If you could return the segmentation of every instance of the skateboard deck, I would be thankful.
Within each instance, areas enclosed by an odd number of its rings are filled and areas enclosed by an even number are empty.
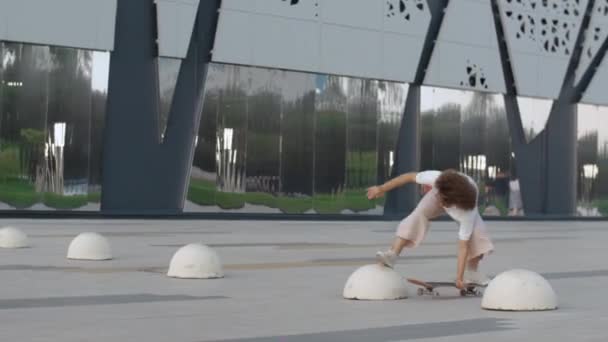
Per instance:
[[[427,294],[427,295],[440,296],[440,293],[435,289],[443,287],[448,287],[457,288],[455,282],[428,281],[422,281],[417,279],[409,278],[408,277],[407,281],[419,287],[417,293],[420,296]],[[465,296],[481,296],[483,292],[479,289],[487,286],[479,284],[470,283],[466,285],[466,289],[460,289],[460,295],[464,297]]]

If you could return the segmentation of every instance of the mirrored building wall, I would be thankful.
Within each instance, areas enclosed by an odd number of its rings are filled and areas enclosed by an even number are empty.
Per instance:
[[[346,77],[221,64],[211,64],[208,72],[205,97],[185,211],[219,211],[236,210],[246,212],[281,213],[321,213],[325,214],[358,213],[383,214],[383,201],[368,201],[365,196],[366,187],[385,181],[389,177],[394,160],[396,142],[408,88],[407,84]]]
[[[421,91],[421,170],[435,170],[456,169],[470,176],[477,182],[479,189],[479,208],[482,213],[489,216],[502,215],[523,215],[523,208],[517,175],[514,165],[503,97],[495,94],[431,87],[423,87]]]
[[[101,186],[101,149],[109,64],[109,54],[84,50],[4,42],[0,42],[0,205],[4,209],[76,209],[99,210]]]
[[[578,163],[577,167],[578,173],[578,193],[577,214],[581,216],[608,216],[608,107],[591,105],[578,104],[578,131],[577,137]]]

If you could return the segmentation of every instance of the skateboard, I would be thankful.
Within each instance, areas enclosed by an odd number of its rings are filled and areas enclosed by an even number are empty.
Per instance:
[[[418,286],[417,294],[420,296],[427,294],[427,295],[440,296],[440,293],[435,289],[443,287],[450,287],[457,288],[455,282],[427,282],[415,279],[409,278],[408,277],[407,281],[413,284]],[[465,296],[475,296],[477,297],[482,296],[483,292],[479,289],[487,286],[479,284],[470,283],[466,285],[466,289],[460,289],[460,295],[464,297]]]

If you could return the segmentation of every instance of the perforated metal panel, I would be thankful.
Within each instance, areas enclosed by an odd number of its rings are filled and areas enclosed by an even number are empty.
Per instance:
[[[48,45],[111,51],[114,47],[114,38],[117,0],[1,0],[0,5],[0,40],[12,41]]]
[[[584,13],[588,0],[567,1],[559,0],[498,0],[501,19],[505,34],[518,95],[556,99],[558,97],[563,83],[581,25]]]
[[[358,0],[224,0],[222,4],[213,53],[213,61],[297,70],[411,82],[416,72],[431,17],[425,0],[396,0],[380,1]]]
[[[199,4],[199,0],[155,0],[157,8],[157,21],[158,39],[159,55],[163,57],[185,58],[186,56],[194,25]]]
[[[424,83],[430,85],[493,92],[505,92],[505,82],[498,47],[496,30],[493,20],[490,2],[486,0],[457,0],[449,3]]]

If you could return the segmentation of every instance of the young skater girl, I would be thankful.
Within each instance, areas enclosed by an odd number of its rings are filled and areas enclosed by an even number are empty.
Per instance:
[[[430,220],[445,213],[459,223],[458,240],[458,252],[456,282],[457,287],[463,289],[467,283],[474,283],[484,285],[488,283],[489,279],[478,271],[480,260],[486,255],[493,251],[494,247],[486,231],[484,222],[479,214],[477,206],[478,189],[474,181],[468,176],[455,170],[431,171],[405,173],[381,185],[370,187],[366,193],[369,200],[383,196],[386,192],[409,183],[417,183],[423,186],[425,194],[416,207],[398,226],[395,239],[389,250],[377,252],[376,256],[381,263],[392,268],[403,249],[417,247],[423,240],[429,228]]]

